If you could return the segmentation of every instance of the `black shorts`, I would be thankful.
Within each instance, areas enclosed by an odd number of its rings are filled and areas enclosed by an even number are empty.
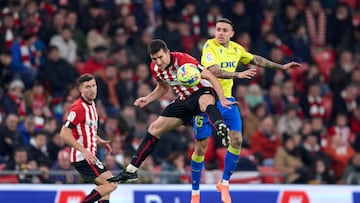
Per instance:
[[[202,88],[195,92],[186,99],[185,100],[181,100],[178,98],[172,103],[167,106],[161,114],[160,116],[169,117],[173,117],[177,118],[182,119],[184,125],[185,124],[190,124],[192,121],[193,116],[195,116],[201,113],[202,113],[200,109],[199,102],[199,97],[205,94],[210,94],[215,96],[215,93],[213,89],[209,87],[205,87],[207,88]]]
[[[99,161],[95,164],[89,164],[86,160],[82,160],[84,161],[74,162],[72,164],[75,168],[81,175],[85,181],[89,183],[93,183],[96,177],[97,178],[101,174],[107,171],[107,169],[103,163]]]

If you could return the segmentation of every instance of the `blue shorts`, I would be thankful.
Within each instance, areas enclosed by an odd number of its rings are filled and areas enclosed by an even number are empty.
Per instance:
[[[226,108],[221,105],[220,101],[217,101],[217,107],[220,111],[224,119],[225,124],[227,125],[229,129],[235,131],[242,132],[242,122],[240,114],[240,112],[237,105],[235,104],[231,106],[231,109]],[[212,135],[213,127],[211,123],[210,123],[206,114],[207,113],[201,113],[193,118],[193,122],[194,134],[196,140],[201,140],[211,136]],[[235,101],[235,98],[231,97],[233,98],[226,98],[231,101]]]

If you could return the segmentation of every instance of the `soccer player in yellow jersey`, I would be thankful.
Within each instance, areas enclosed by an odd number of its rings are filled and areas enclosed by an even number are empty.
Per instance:
[[[260,56],[249,53],[240,45],[230,40],[234,35],[233,24],[229,19],[224,18],[217,20],[214,38],[208,40],[204,45],[202,52],[201,62],[204,67],[208,69],[217,77],[218,77],[224,93],[228,100],[235,101],[235,99],[232,95],[233,78],[239,78],[243,77],[243,72],[235,72],[239,62],[245,64],[253,64],[265,68],[271,68],[277,70],[286,70],[292,68],[296,68],[302,66],[298,63],[292,62],[283,65],[272,62]],[[228,147],[225,157],[223,176],[221,181],[217,183],[217,188],[221,195],[221,199],[223,203],[231,203],[231,198],[229,192],[229,184],[230,176],[237,166],[242,144],[242,122],[238,108],[235,103],[231,109],[222,108],[218,105],[219,110],[221,111],[225,122],[230,130],[230,138],[222,138],[222,144]],[[195,145],[195,149],[191,158],[192,194],[192,198],[191,203],[200,203],[200,192],[199,188],[201,173],[203,167],[204,155],[207,148],[208,137],[212,135],[211,125],[205,115],[199,115],[194,118]]]

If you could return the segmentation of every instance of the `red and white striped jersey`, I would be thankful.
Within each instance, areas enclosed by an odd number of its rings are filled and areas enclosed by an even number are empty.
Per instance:
[[[90,152],[95,156],[97,151],[97,146],[96,142],[97,138],[98,118],[97,109],[96,111],[95,102],[93,102],[90,104],[81,97],[74,102],[70,108],[66,117],[65,126],[72,129],[72,134],[76,141],[82,145]],[[82,156],[81,152],[72,147],[71,150],[70,162],[78,162],[84,160],[83,156]]]
[[[163,81],[170,85],[176,93],[181,98],[179,99],[184,100],[193,93],[201,88],[206,87],[212,87],[211,83],[207,80],[203,79],[199,82],[199,84],[193,87],[188,87],[180,85],[179,84],[177,78],[177,71],[183,64],[187,63],[191,63],[197,66],[200,71],[200,72],[204,69],[195,58],[185,53],[176,52],[172,52],[170,53],[171,57],[171,61],[169,66],[164,69],[160,69],[153,61],[151,64],[150,69],[153,76],[157,81]]]

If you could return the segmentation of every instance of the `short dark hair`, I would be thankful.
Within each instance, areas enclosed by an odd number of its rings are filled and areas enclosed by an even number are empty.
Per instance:
[[[92,74],[86,73],[84,74],[83,74],[78,78],[77,82],[79,86],[83,84],[85,82],[87,82],[91,80],[95,79],[95,78]]]
[[[52,53],[54,51],[59,51],[59,48],[58,47],[54,45],[50,45],[47,49],[48,54],[49,53]]]
[[[152,55],[155,54],[161,50],[161,49],[166,52],[167,50],[168,52],[168,48],[166,44],[163,40],[159,39],[154,39],[156,40],[151,41],[148,46],[147,49],[148,54]]]
[[[227,23],[227,24],[231,25],[232,28],[234,28],[233,24],[231,20],[227,18],[221,18],[219,19],[218,19],[216,23],[222,22],[223,23]]]

